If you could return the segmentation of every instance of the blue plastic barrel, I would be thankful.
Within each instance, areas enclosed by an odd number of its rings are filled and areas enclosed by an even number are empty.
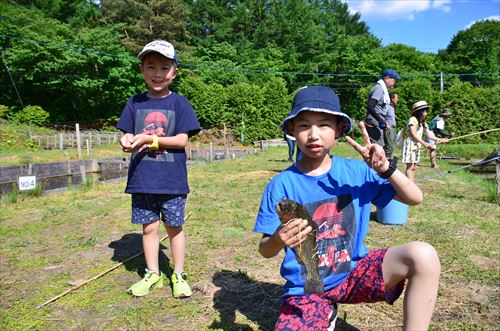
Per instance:
[[[402,203],[396,200],[392,200],[383,208],[377,208],[376,215],[376,222],[387,225],[402,225],[406,223],[408,218],[408,205]]]

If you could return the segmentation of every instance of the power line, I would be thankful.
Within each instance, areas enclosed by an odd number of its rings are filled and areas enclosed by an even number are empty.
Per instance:
[[[326,73],[312,72],[290,71],[276,71],[268,69],[256,69],[236,67],[227,67],[204,64],[196,64],[180,63],[183,66],[208,70],[237,71],[247,73],[266,73],[278,75],[306,75],[322,77],[380,77],[380,74],[367,74],[345,73]],[[128,55],[108,53],[107,52],[78,48],[67,45],[59,45],[48,42],[37,41],[32,39],[4,34],[0,34],[1,37],[5,37],[13,39],[23,40],[27,40],[41,45],[45,45],[57,48],[67,49],[67,50],[85,53],[115,57],[133,59],[139,61],[138,58]],[[475,76],[500,75],[500,72],[481,72],[477,73],[438,73],[434,74],[426,73],[401,73],[400,76],[407,77],[440,77],[441,75],[449,77],[458,76],[458,77],[467,76]]]
[[[24,108],[24,105],[21,97],[14,80],[6,63],[4,58],[4,54],[3,51],[0,50],[2,55],[2,60],[4,64],[10,79],[18,97],[22,108]]]

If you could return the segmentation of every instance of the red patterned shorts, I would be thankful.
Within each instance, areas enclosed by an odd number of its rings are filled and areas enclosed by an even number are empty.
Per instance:
[[[369,252],[366,256],[359,261],[351,272],[343,282],[338,286],[327,291],[321,296],[314,294],[308,294],[301,296],[291,296],[284,298],[284,302],[280,310],[280,314],[275,326],[276,330],[327,330],[332,320],[336,317],[337,309],[337,303],[370,303],[374,302],[385,301],[391,304],[398,299],[402,292],[404,287],[404,280],[388,292],[385,292],[382,270],[382,263],[387,249],[378,249]]]

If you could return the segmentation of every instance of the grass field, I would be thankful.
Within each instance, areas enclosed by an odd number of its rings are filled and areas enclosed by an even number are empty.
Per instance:
[[[188,240],[187,270],[194,293],[190,299],[175,300],[169,287],[155,290],[145,297],[133,299],[124,291],[142,275],[145,265],[141,256],[41,309],[35,307],[80,282],[89,279],[142,250],[140,228],[130,223],[130,197],[123,193],[125,182],[88,185],[63,193],[36,197],[19,195],[16,204],[4,199],[0,209],[0,330],[270,330],[277,316],[282,280],[278,272],[282,256],[266,260],[256,252],[260,236],[252,231],[262,192],[269,179],[288,166],[285,147],[276,147],[265,152],[239,159],[207,164],[196,164],[188,170],[192,192],[188,199],[187,211],[190,215],[185,227]],[[435,246],[441,258],[442,272],[438,301],[431,326],[431,330],[498,330],[500,270],[499,239],[500,208],[495,197],[495,184],[461,171],[420,183],[426,199],[422,205],[410,208],[408,225],[402,226],[385,226],[372,222],[367,244],[371,248],[391,246],[413,240],[427,241]],[[400,330],[402,323],[402,299],[393,306],[383,304],[340,306],[338,330]],[[441,169],[431,169],[427,158],[417,169],[417,180],[454,168],[441,161]],[[169,273],[169,244],[165,240],[161,252],[162,271]],[[357,157],[349,147],[342,143],[333,153],[340,155]]]

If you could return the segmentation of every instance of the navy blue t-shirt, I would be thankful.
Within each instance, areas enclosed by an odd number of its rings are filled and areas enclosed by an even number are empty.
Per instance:
[[[185,132],[190,137],[200,131],[200,126],[191,104],[183,97],[173,92],[164,98],[149,98],[146,93],[136,95],[129,99],[116,126],[120,130],[126,133],[155,135],[159,137],[172,136]],[[166,149],[150,150],[147,146],[143,146],[140,150],[132,153],[128,175],[126,193],[178,194],[189,194],[189,188],[187,179],[186,156],[185,149]]]

